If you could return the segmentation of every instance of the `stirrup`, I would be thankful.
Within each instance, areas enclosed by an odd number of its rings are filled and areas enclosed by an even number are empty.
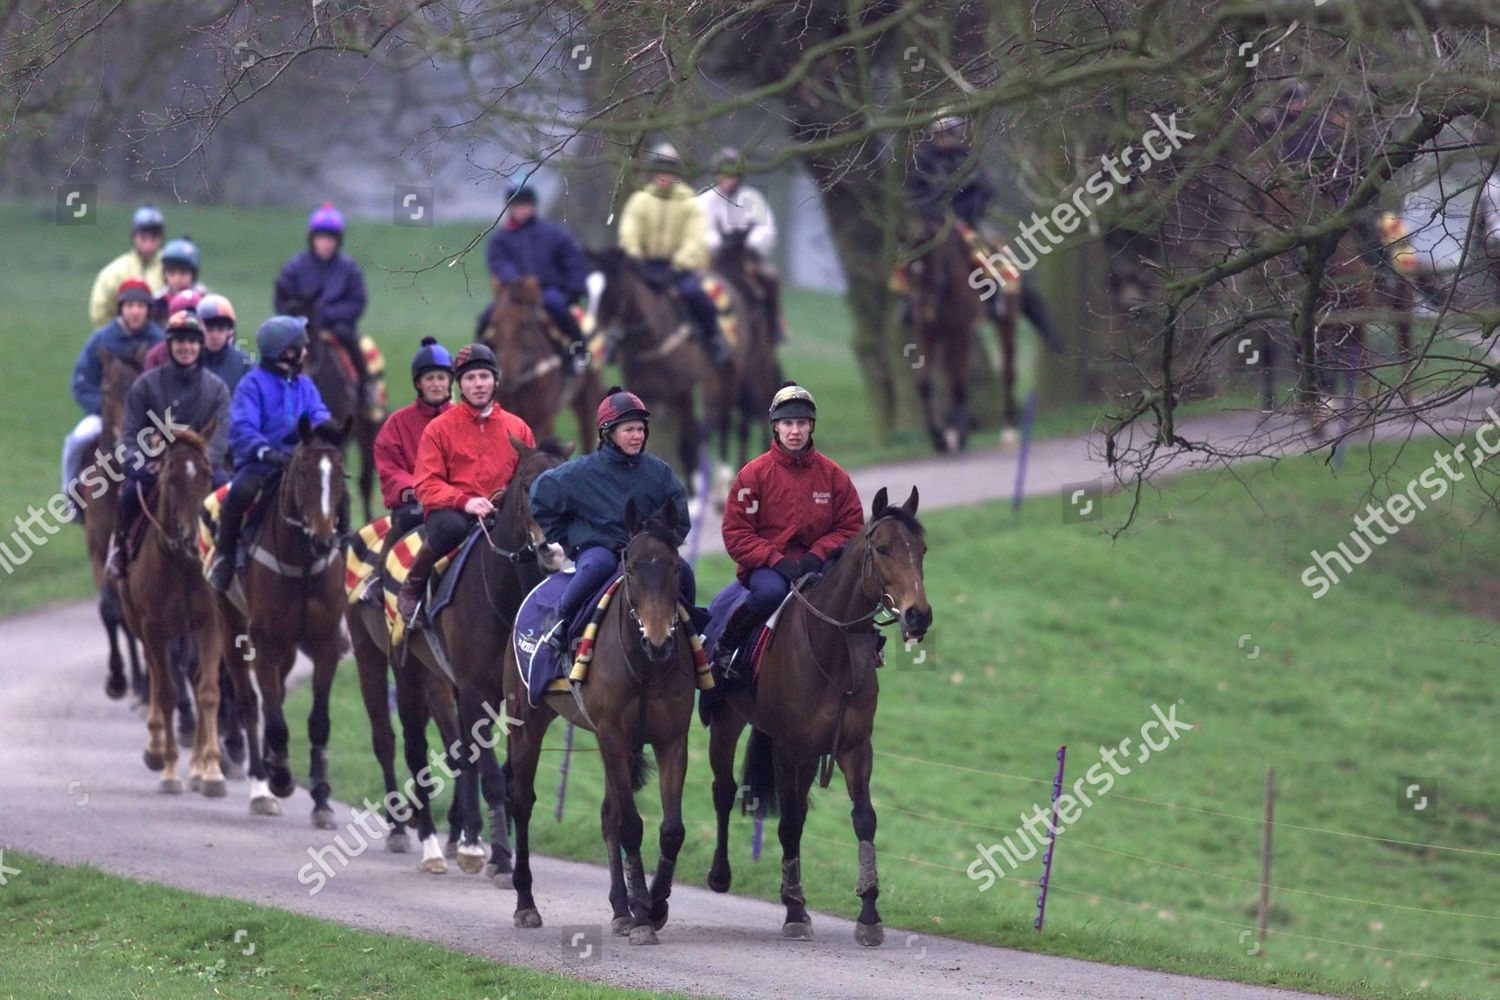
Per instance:
[[[560,659],[567,655],[565,634],[566,620],[560,616],[539,638],[538,642],[549,647]]]

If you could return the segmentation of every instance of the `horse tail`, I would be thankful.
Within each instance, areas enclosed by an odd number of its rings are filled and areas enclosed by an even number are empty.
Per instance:
[[[778,802],[771,739],[768,734],[758,729],[753,729],[747,746],[742,782],[744,793],[742,808],[753,808],[754,815],[759,818],[778,814]]]
[[[638,792],[644,788],[656,770],[654,759],[646,756],[644,746],[638,745],[633,749],[630,758],[630,778],[632,791]]]

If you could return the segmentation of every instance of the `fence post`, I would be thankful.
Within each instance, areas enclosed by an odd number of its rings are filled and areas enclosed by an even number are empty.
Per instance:
[[[1274,795],[1274,769],[1268,769],[1266,777],[1264,800],[1264,810],[1265,814],[1261,863],[1261,880],[1258,913],[1258,940],[1263,951],[1266,939],[1269,913],[1269,901],[1272,855],[1272,842]]]

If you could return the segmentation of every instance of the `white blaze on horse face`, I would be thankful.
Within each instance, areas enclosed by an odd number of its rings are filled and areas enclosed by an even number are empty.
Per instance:
[[[325,517],[332,517],[331,506],[331,459],[325,455],[319,462],[319,468],[321,479],[320,506],[321,513]]]
[[[190,458],[186,460],[185,469],[185,473],[190,480],[196,478],[196,467],[192,459]]]

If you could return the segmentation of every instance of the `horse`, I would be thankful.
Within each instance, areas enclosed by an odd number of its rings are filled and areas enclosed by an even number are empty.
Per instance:
[[[312,379],[335,425],[352,417],[353,441],[360,457],[359,493],[366,522],[373,519],[372,500],[375,473],[374,442],[385,418],[373,419],[365,407],[360,405],[360,387],[341,346],[320,321],[317,300],[296,297],[288,304],[287,314],[308,319],[309,339],[305,373]]]
[[[933,621],[923,581],[924,531],[915,516],[919,496],[915,487],[903,505],[890,507],[884,487],[874,497],[869,522],[841,551],[821,580],[795,593],[781,613],[760,660],[755,687],[730,691],[715,709],[710,725],[710,760],[713,773],[712,795],[717,819],[717,843],[706,883],[715,892],[728,892],[732,875],[728,858],[728,821],[740,784],[732,777],[735,752],[743,726],[752,725],[745,771],[747,801],[761,814],[780,812],[779,835],[783,852],[781,900],[786,909],[783,936],[806,940],[813,934],[800,880],[800,843],[814,771],[821,770],[821,785],[827,787],[833,760],[844,774],[859,851],[857,894],[862,900],[854,937],[863,946],[879,946],[884,930],[875,904],[878,894],[875,845],[876,817],[869,791],[872,766],[871,738],[878,699],[876,626],[899,622],[906,641],[921,640]],[[892,616],[889,622],[877,620],[882,610]]]
[[[454,803],[460,825],[456,855],[460,868],[471,874],[480,870],[485,853],[479,843],[483,818],[479,808],[480,782],[491,809],[491,851],[487,871],[491,876],[509,872],[507,780],[494,755],[491,729],[504,696],[499,672],[517,611],[526,594],[561,562],[561,550],[548,544],[531,514],[528,490],[538,476],[569,458],[574,448],[549,437],[534,449],[511,437],[519,459],[483,541],[475,546],[457,581],[450,606],[428,629],[437,631],[440,642],[435,647],[426,632],[410,633],[392,660],[396,679],[398,708],[404,730],[406,761],[414,776],[428,767],[423,691],[431,692],[434,681],[447,693],[446,717],[439,722],[449,761],[459,773]],[[428,806],[430,783],[417,780],[415,788],[415,815],[424,853],[423,871],[444,871]],[[360,658],[362,678],[374,663],[368,643]],[[451,716],[455,691],[459,715],[450,732],[442,728]],[[368,641],[375,621],[365,613],[361,630]],[[365,701],[374,724],[376,709],[368,695]],[[386,713],[383,682],[378,710]],[[387,792],[394,788],[388,769]]]
[[[605,285],[599,301],[598,322],[611,330],[618,347],[623,381],[647,406],[677,431],[679,470],[691,485],[697,467],[705,428],[697,415],[694,389],[703,384],[706,400],[722,402],[727,395],[723,388],[736,382],[732,362],[717,370],[708,360],[690,322],[681,315],[673,289],[652,284],[642,263],[615,246],[590,254],[591,265],[605,277]]]
[[[592,450],[594,407],[604,392],[596,372],[591,368],[580,377],[564,371],[564,363],[554,348],[549,319],[543,309],[541,288],[536,277],[527,275],[507,285],[492,277],[495,299],[487,327],[479,339],[495,352],[501,373],[496,389],[499,405],[523,419],[539,439],[552,436],[556,415],[565,407],[572,408],[586,453]]]
[[[606,785],[600,820],[609,858],[614,934],[629,935],[632,944],[657,944],[656,932],[665,924],[677,856],[685,837],[681,806],[687,759],[687,743],[696,688],[695,663],[689,631],[678,615],[679,579],[675,508],[670,502],[644,522],[631,499],[626,501],[626,524],[631,536],[622,559],[624,576],[600,623],[587,682],[571,693],[549,693],[536,709],[530,707],[512,641],[506,644],[504,672],[505,705],[515,719],[508,733],[511,802],[516,834],[516,854],[513,881],[517,896],[514,924],[519,928],[539,928],[543,923],[532,893],[529,826],[535,800],[536,771],[547,726],[557,716],[597,734]],[[641,855],[643,825],[633,797],[649,777],[643,746],[651,743],[657,764],[663,813],[658,867],[648,890]]]
[[[78,490],[87,548],[99,597],[99,611],[109,643],[108,676],[105,687],[107,696],[117,701],[130,690],[139,704],[145,705],[150,697],[147,675],[142,669],[136,639],[125,621],[116,584],[105,572],[104,567],[115,526],[118,495],[125,474],[105,464],[106,476],[83,474],[79,479],[79,484],[104,483],[103,493]],[[125,400],[131,386],[143,370],[144,350],[116,355],[101,347],[101,432],[94,451],[97,456],[111,456],[117,452],[124,419]],[[120,645],[122,631],[130,662],[128,687]]]
[[[344,448],[352,418],[347,417],[339,428],[314,427],[304,414],[298,421],[299,442],[280,478],[272,509],[267,511],[251,541],[253,557],[226,594],[217,594],[224,647],[233,681],[248,748],[251,814],[280,815],[279,798],[287,798],[296,790],[288,760],[288,732],[282,709],[285,682],[299,648],[313,661],[313,703],[308,722],[311,756],[309,784],[313,801],[312,824],[328,830],[334,826],[327,772],[330,690],[339,659],[339,622],[344,610],[343,563],[336,533],[337,511],[346,494]],[[259,688],[259,698],[249,679],[252,669]],[[264,747],[260,741],[262,700],[264,723]]]
[[[762,449],[771,445],[766,415],[775,392],[783,380],[776,352],[775,330],[779,320],[775,296],[762,273],[760,257],[747,243],[751,227],[738,227],[721,233],[721,240],[712,260],[712,271],[724,278],[737,293],[739,301],[744,304],[739,321],[739,343],[735,353],[738,378],[732,392],[726,393],[718,410],[719,460],[722,466],[728,466],[731,435],[738,444],[738,461],[734,468],[742,468],[749,459],[748,444],[752,427],[758,430]]]
[[[143,756],[148,769],[162,772],[159,791],[175,795],[184,789],[177,773],[178,748],[171,719],[178,697],[174,651],[181,655],[180,637],[193,640],[198,659],[196,685],[197,721],[190,761],[190,788],[212,798],[226,795],[226,782],[220,765],[219,722],[221,640],[212,592],[202,574],[198,558],[199,512],[206,497],[213,492],[213,474],[205,445],[213,436],[218,422],[213,420],[200,432],[180,427],[161,455],[155,503],[148,507],[143,496],[142,513],[150,528],[120,587],[125,620],[144,648],[150,676],[151,707],[148,722],[149,742]]]

